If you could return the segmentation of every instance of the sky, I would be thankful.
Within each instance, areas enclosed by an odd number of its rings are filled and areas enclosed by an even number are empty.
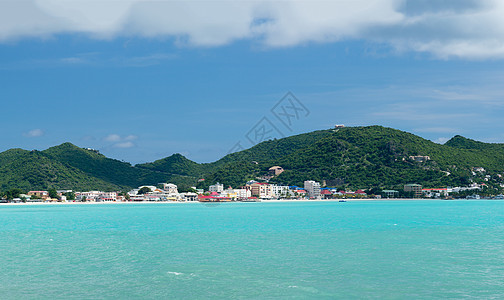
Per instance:
[[[99,150],[107,156],[136,164],[160,159],[177,152],[197,162],[215,161],[230,152],[250,147],[263,140],[330,128],[337,124],[352,126],[380,125],[407,131],[438,143],[443,143],[456,134],[481,141],[504,143],[504,18],[504,2],[495,0],[379,0],[295,1],[157,1],[127,0],[120,1],[0,0],[0,98],[2,102],[0,122],[0,151],[17,148],[41,150],[66,142]]]

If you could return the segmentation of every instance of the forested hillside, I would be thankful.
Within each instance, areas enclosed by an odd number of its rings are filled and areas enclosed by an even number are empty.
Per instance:
[[[95,151],[83,149],[67,143],[41,151],[31,151],[13,149],[0,153],[0,188],[43,189],[51,188],[85,190],[97,189],[108,190],[124,190],[146,184],[153,185],[162,182],[172,182],[179,185],[183,191],[191,186],[206,187],[217,182],[236,187],[244,185],[246,181],[268,179],[271,183],[302,185],[304,180],[316,180],[328,186],[370,189],[375,188],[398,188],[407,183],[419,183],[426,187],[464,186],[474,182],[500,188],[504,171],[504,145],[484,143],[456,136],[444,145],[437,144],[407,132],[379,126],[370,126],[322,130],[275,140],[265,141],[249,149],[230,154],[213,163],[199,164],[178,154],[150,163],[135,165],[109,158]],[[278,165],[286,170],[277,177],[267,178],[269,168]]]

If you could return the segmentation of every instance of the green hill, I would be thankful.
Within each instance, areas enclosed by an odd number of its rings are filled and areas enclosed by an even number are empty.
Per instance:
[[[19,188],[25,190],[36,189],[59,188],[65,188],[70,187],[76,189],[87,189],[92,188],[108,190],[120,189],[120,186],[111,183],[100,179],[88,174],[76,168],[64,164],[47,156],[43,152],[35,151],[28,151],[16,149],[0,153],[0,189],[5,190],[12,188]]]
[[[37,189],[47,189],[51,188],[60,189],[89,190],[126,190],[146,184],[155,185],[161,182],[172,182],[184,186],[191,186],[197,179],[191,177],[174,175],[163,172],[138,168],[128,163],[108,158],[94,150],[82,149],[70,143],[66,143],[41,151],[29,151],[18,149],[13,149],[0,153],[0,189],[4,190],[12,188],[19,188],[24,190]]]
[[[302,185],[304,180],[317,180],[328,186],[359,188],[398,188],[407,183],[419,183],[426,187],[463,186],[476,182],[499,188],[504,174],[504,145],[484,143],[456,136],[442,146],[407,132],[379,126],[369,126],[322,130],[263,142],[249,149],[227,155],[216,162],[205,164],[198,164],[178,154],[150,163],[135,165],[106,157],[96,151],[80,148],[68,142],[42,151],[28,151],[20,149],[13,149],[0,153],[0,189],[19,188],[26,190],[50,188],[84,190],[100,189],[105,190],[124,190],[146,184],[153,185],[162,182],[173,182],[183,189],[197,184],[201,188],[218,182],[235,187],[243,185],[247,180],[266,180],[269,168],[276,165],[282,166],[285,170],[280,176],[269,178],[270,182],[292,185]],[[421,156],[415,160],[412,156]],[[200,177],[206,180],[199,182]]]
[[[163,172],[169,172],[170,174],[186,176],[201,176],[205,169],[203,164],[199,164],[190,160],[186,158],[182,155],[177,153],[163,159],[157,160],[151,163],[141,164],[136,165],[136,167],[143,169],[154,171]]]
[[[353,127],[321,131],[290,137],[276,141],[268,141],[238,153],[229,155],[215,163],[217,169],[206,177],[206,185],[217,181],[234,186],[242,184],[247,180],[265,175],[270,166],[281,165],[286,171],[270,181],[278,183],[302,185],[304,180],[311,179],[324,182],[328,185],[338,185],[356,188],[391,187],[398,188],[407,183],[419,183],[427,187],[454,186],[466,185],[472,182],[483,182],[485,175],[490,175],[492,180],[488,184],[500,185],[500,178],[496,175],[504,173],[504,147],[500,144],[489,144],[477,142],[478,146],[467,149],[455,146],[451,143],[440,145],[406,132],[379,126]],[[431,159],[424,162],[415,162],[409,156],[427,156]],[[488,173],[473,175],[471,170],[476,167],[484,167]]]

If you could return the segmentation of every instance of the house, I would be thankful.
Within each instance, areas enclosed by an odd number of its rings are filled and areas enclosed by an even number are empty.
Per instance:
[[[306,197],[308,194],[306,190],[301,189],[297,189],[296,191],[295,189],[295,193],[296,193],[301,197]]]
[[[360,189],[359,188],[356,192],[355,190],[355,195],[361,198],[363,198],[367,197],[367,193]]]
[[[419,155],[417,156],[409,156],[409,159],[415,161],[413,162],[423,163],[431,159],[430,158],[429,156],[423,156]]]
[[[278,166],[274,166],[270,168],[269,169],[269,174],[272,176],[277,176],[281,174],[281,173],[285,171],[284,170],[282,167]]]
[[[432,188],[430,189],[422,189],[422,192],[425,197],[432,198],[437,198],[449,196],[448,195],[449,192],[447,188]]]
[[[43,200],[45,200],[49,198],[49,194],[48,191],[29,191],[28,194],[31,198],[39,198]]]
[[[321,196],[325,199],[333,198],[332,197],[333,195],[331,191],[326,189],[322,190],[321,191]]]

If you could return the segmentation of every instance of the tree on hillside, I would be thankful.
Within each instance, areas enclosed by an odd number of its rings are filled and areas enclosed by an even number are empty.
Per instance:
[[[76,198],[76,196],[74,192],[67,192],[68,193],[65,193],[66,198],[67,196],[67,200],[75,200]]]
[[[59,197],[57,191],[54,189],[50,189],[48,190],[49,196],[52,199],[59,199]]]
[[[19,198],[20,196],[23,192],[22,190],[15,188],[9,190],[4,193],[5,198],[8,198],[6,199],[11,200],[15,198]]]
[[[150,193],[151,191],[151,189],[147,187],[142,187],[142,188],[136,193],[141,195],[142,194]]]

